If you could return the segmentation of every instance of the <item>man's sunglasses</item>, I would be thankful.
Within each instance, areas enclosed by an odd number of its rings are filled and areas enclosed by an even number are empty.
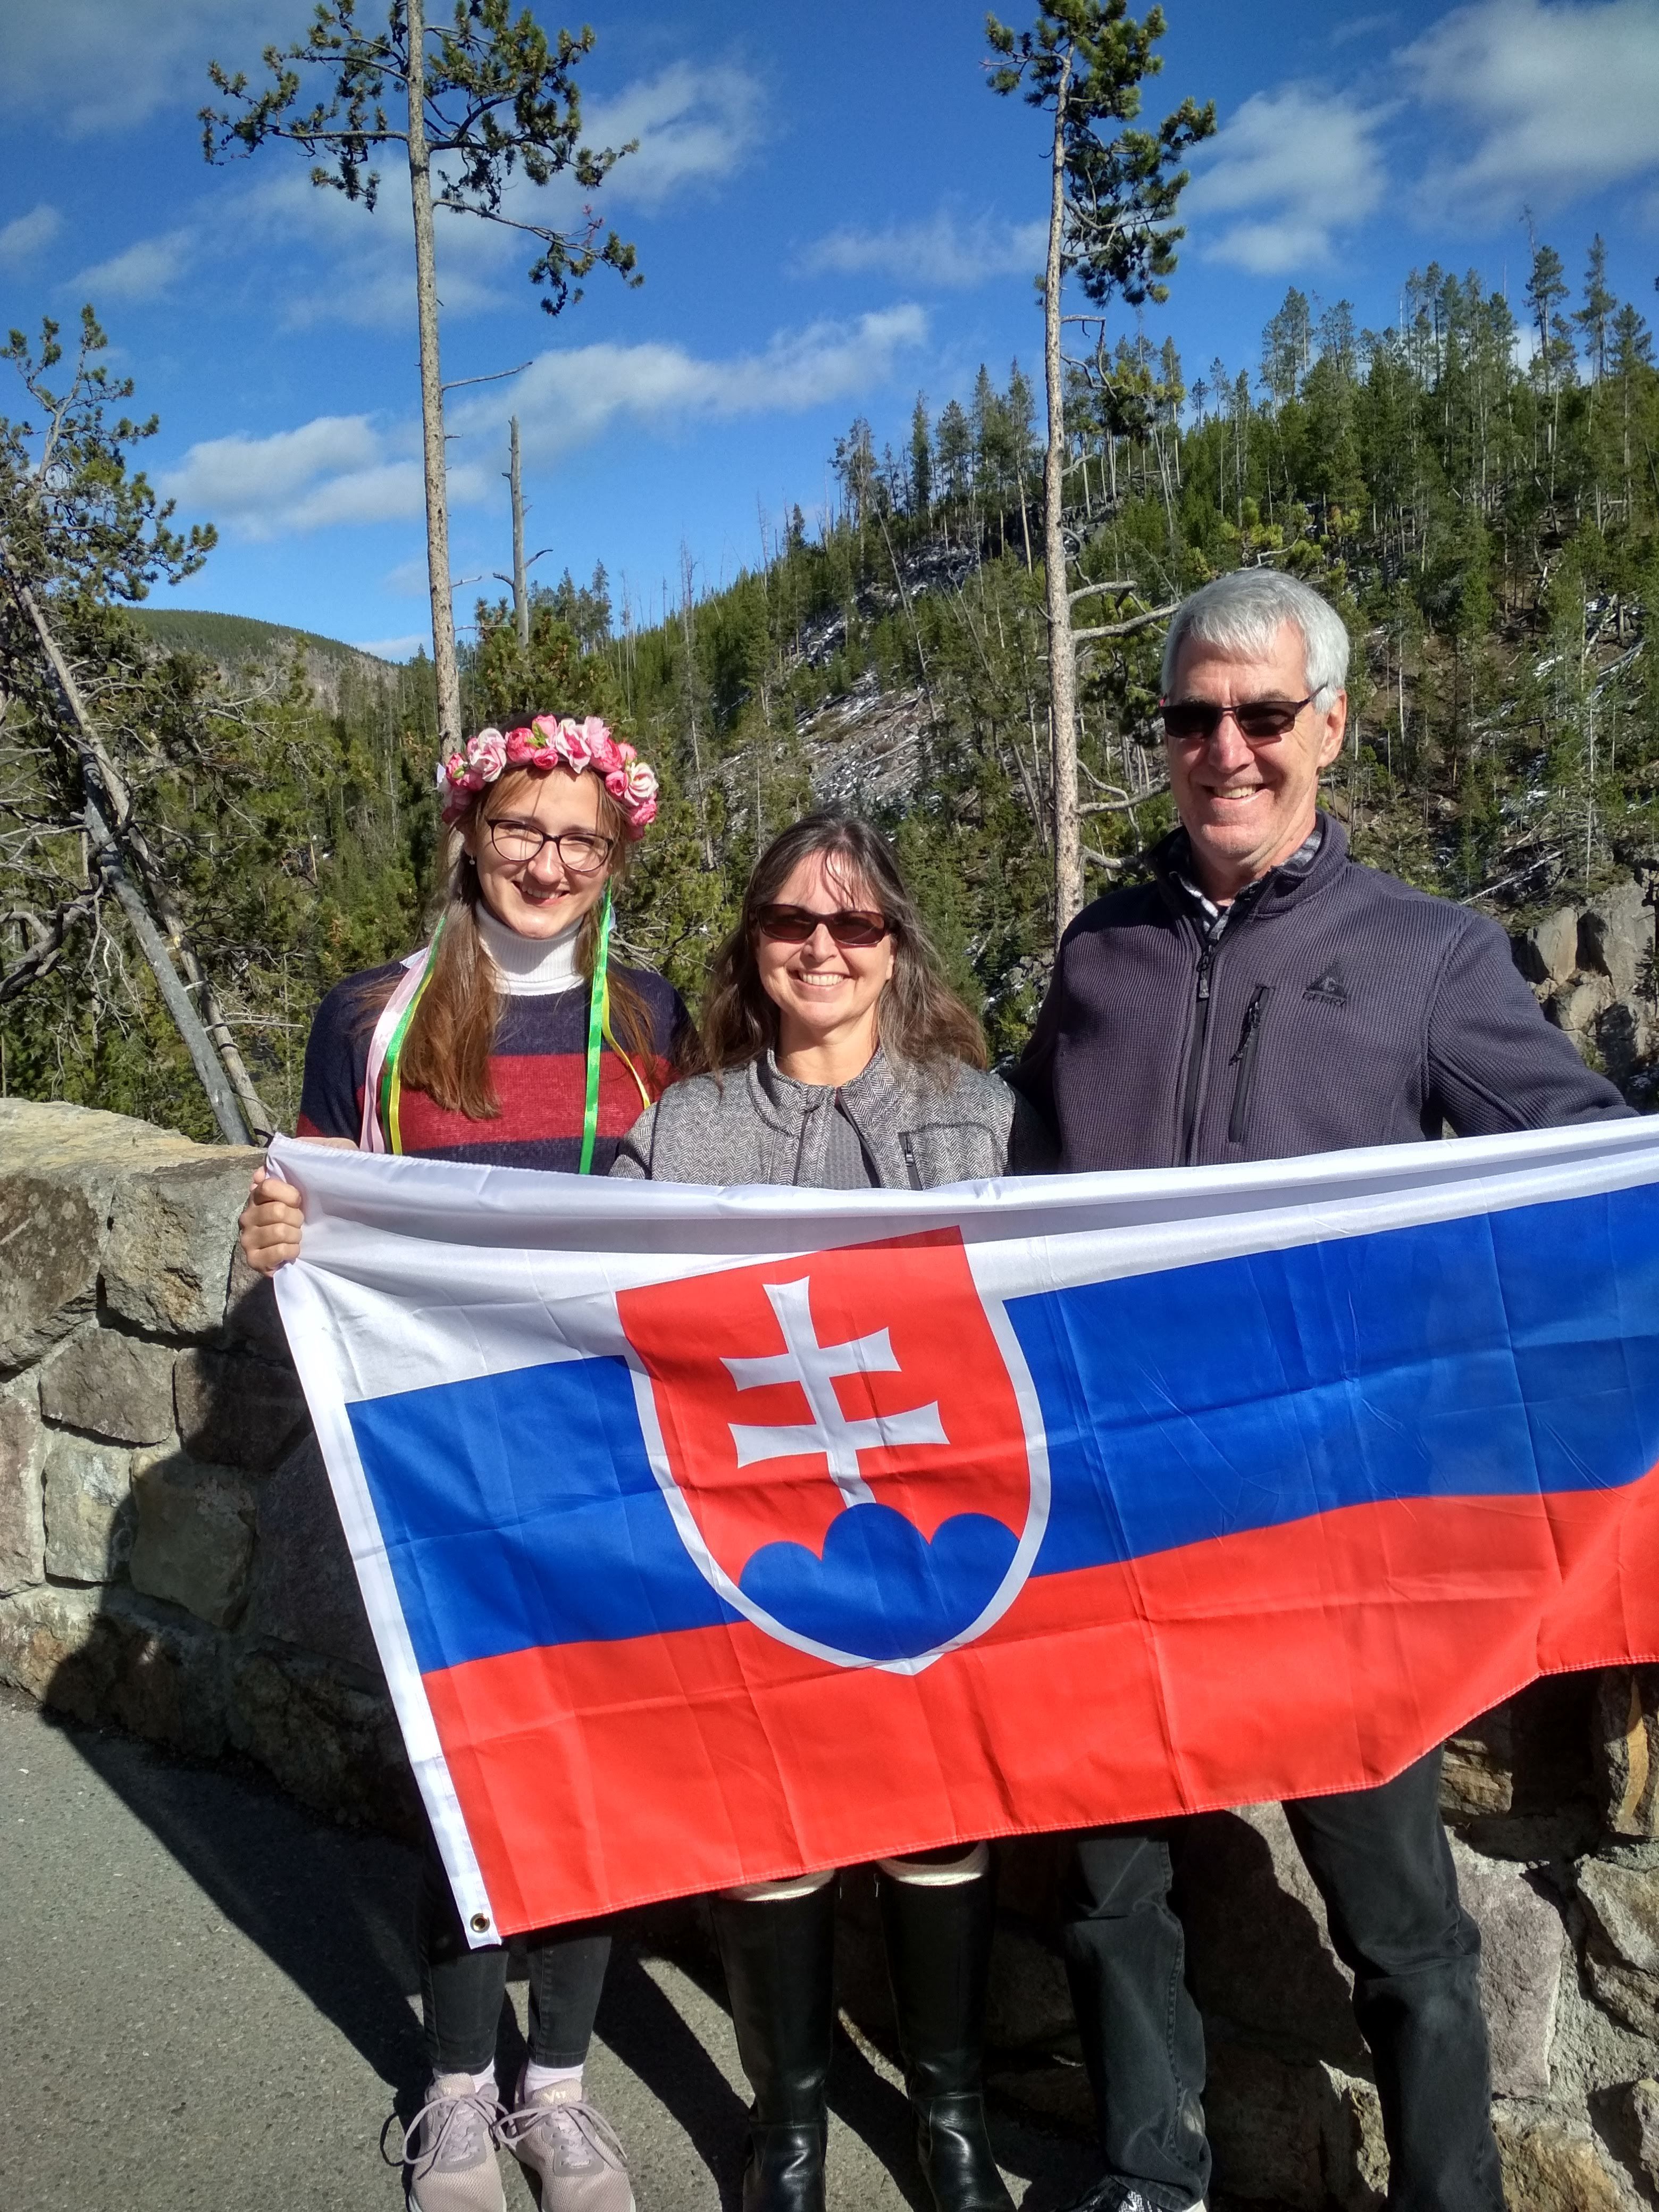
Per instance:
[[[842,948],[870,948],[880,943],[890,933],[888,919],[878,911],[844,909],[825,915],[796,905],[769,903],[757,908],[755,919],[759,933],[771,941],[800,945],[809,940],[821,926],[827,929],[833,942]]]
[[[1254,743],[1282,737],[1291,728],[1303,708],[1312,703],[1314,694],[1297,701],[1263,699],[1242,702],[1228,707],[1202,699],[1164,700],[1159,706],[1165,736],[1177,741],[1210,740],[1224,718],[1230,714],[1244,740]]]

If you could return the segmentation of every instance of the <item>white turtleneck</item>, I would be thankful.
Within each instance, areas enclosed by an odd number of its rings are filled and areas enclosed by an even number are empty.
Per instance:
[[[510,996],[550,995],[576,988],[585,981],[576,965],[576,947],[581,925],[580,920],[550,938],[531,938],[519,934],[500,921],[480,901],[474,912],[481,939],[499,973],[504,991]]]

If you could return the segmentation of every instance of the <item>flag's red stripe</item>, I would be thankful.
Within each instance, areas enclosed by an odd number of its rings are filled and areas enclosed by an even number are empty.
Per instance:
[[[1659,1469],[1618,1491],[1372,1504],[1110,1566],[1034,1580],[994,1632],[914,1677],[823,1666],[744,1624],[630,1642],[545,1648],[474,1662],[426,1678],[433,1710],[500,1928],[507,1932],[647,1900],[955,1840],[1359,1787],[1381,1780],[1540,1673],[1659,1657]]]

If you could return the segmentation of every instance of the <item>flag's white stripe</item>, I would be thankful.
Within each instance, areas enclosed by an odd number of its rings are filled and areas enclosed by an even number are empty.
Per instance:
[[[462,1814],[414,1652],[341,1388],[341,1340],[331,1309],[330,1284],[304,1259],[281,1269],[275,1282],[283,1322],[309,1407],[402,1735],[468,1938],[474,1948],[497,1941],[491,1905]]]
[[[988,1308],[1012,1297],[1629,1188],[1659,1179],[1659,1121],[1626,1121],[1437,1145],[1397,1146],[1239,1167],[1021,1179],[927,1191],[841,1194],[755,1187],[729,1190],[580,1179],[350,1153],[285,1141],[273,1148],[283,1170],[325,1209],[306,1237],[307,1268],[325,1276],[348,1400],[472,1378],[576,1356],[626,1356],[614,1304],[617,1291],[930,1228],[958,1227]],[[479,1240],[480,1218],[511,1235],[512,1245]]]

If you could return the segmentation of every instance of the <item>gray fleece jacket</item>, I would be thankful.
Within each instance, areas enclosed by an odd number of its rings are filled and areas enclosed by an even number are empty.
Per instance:
[[[798,1082],[781,1074],[770,1051],[747,1066],[677,1082],[643,1115],[623,1142],[611,1173],[618,1176],[715,1185],[756,1184],[824,1186],[836,1090]],[[842,1111],[855,1130],[881,1187],[921,1188],[1006,1173],[1016,1110],[1024,1122],[1028,1111],[996,1077],[962,1066],[941,1074],[890,1060],[879,1051],[863,1072],[839,1091]]]

